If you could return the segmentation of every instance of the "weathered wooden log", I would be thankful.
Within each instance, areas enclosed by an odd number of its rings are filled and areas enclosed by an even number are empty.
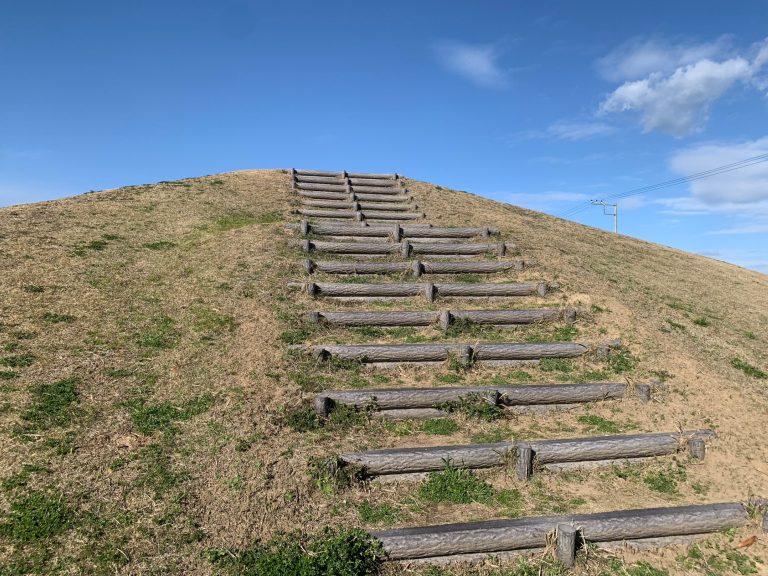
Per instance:
[[[424,262],[423,267],[424,273],[431,274],[452,274],[475,273],[496,273],[511,270],[522,270],[528,265],[529,261],[519,259],[515,260],[502,261],[462,262]]]
[[[332,184],[331,185],[345,185],[345,178],[338,176],[309,176],[298,174],[295,177],[296,182],[305,183]]]
[[[500,443],[469,445],[457,445],[417,448],[400,448],[341,454],[340,459],[346,463],[362,467],[367,475],[373,476],[419,472],[439,471],[445,469],[447,461],[455,467],[477,469],[496,467],[504,465],[515,451],[514,442],[498,442]]]
[[[303,240],[299,244],[304,252],[321,252],[339,254],[374,254],[383,255],[400,253],[400,243],[394,243],[346,242],[332,242],[308,240]]]
[[[566,342],[558,342],[554,343],[479,343],[473,345],[473,358],[478,361],[491,360],[529,360],[545,358],[571,358],[580,356],[589,351],[589,347],[585,344]]]
[[[398,186],[388,187],[383,187],[359,185],[350,185],[350,191],[357,194],[361,193],[374,194],[382,196],[388,196],[408,194],[408,191]]]
[[[293,169],[293,174],[296,176],[315,176],[326,177],[345,178],[345,172],[333,172],[327,171],[307,170]]]
[[[743,526],[748,520],[747,510],[742,504],[733,502],[713,504],[614,511],[592,514],[534,517],[375,531],[370,534],[381,543],[390,560],[403,560],[476,553],[489,553],[546,547],[548,535],[560,524],[565,523],[579,527],[583,541],[597,543],[692,534],[702,534]]]
[[[659,433],[594,437],[481,444],[387,449],[343,454],[339,457],[345,462],[361,466],[372,476],[444,470],[447,462],[452,466],[462,468],[485,468],[507,465],[516,451],[525,454],[525,448],[530,449],[536,465],[556,463],[642,458],[674,454],[679,450],[681,441],[688,437],[706,438],[713,434],[709,429],[679,433]]]
[[[353,192],[354,199],[360,201],[379,203],[410,203],[414,201],[413,197],[406,194],[399,194],[395,195],[358,192]]]
[[[673,454],[680,449],[682,441],[684,446],[686,438],[693,437],[704,439],[713,435],[709,429],[682,432],[627,435],[619,435],[551,440],[538,440],[519,443],[531,447],[537,464],[625,459],[649,457]]]
[[[577,538],[578,532],[577,528],[570,524],[561,523],[556,526],[556,539],[554,557],[563,567],[570,568],[574,565],[577,545]]]
[[[311,348],[312,352],[321,359],[336,358],[346,360],[359,361],[365,363],[392,362],[440,362],[459,355],[466,344],[431,344],[383,344],[361,345],[338,345],[316,346]]]
[[[362,213],[358,211],[330,210],[309,209],[299,208],[296,213],[306,216],[320,218],[347,219],[361,221],[364,217]]]
[[[299,190],[298,194],[301,199],[333,200],[350,202],[359,201],[364,201],[370,203],[409,203],[413,202],[413,197],[406,195],[393,195],[345,192],[334,192],[307,190]]]
[[[444,329],[454,323],[456,319],[469,321],[474,324],[502,326],[538,323],[558,320],[570,316],[573,309],[543,308],[524,310],[465,310],[434,312],[393,311],[375,312],[331,312],[321,311],[312,313],[312,320],[318,323],[324,323],[341,326],[426,326],[437,324]]]
[[[398,224],[386,225],[375,225],[367,226],[363,232],[359,224],[334,223],[319,223],[303,221],[299,224],[289,224],[287,228],[299,230],[303,234],[312,234],[322,236],[361,236],[407,238],[463,238],[486,237],[499,234],[499,230],[492,228],[460,228],[423,226],[425,227],[409,227]]]
[[[533,453],[531,448],[527,445],[516,446],[516,451],[515,470],[517,479],[523,481],[527,481],[531,476],[533,472]]]
[[[692,459],[699,460],[704,460],[706,453],[706,444],[704,438],[698,436],[694,436],[688,439],[688,449],[689,455]]]
[[[399,180],[399,175],[395,173],[367,173],[349,172],[345,174],[349,178],[363,178],[367,179],[388,180]]]
[[[347,186],[343,183],[339,184],[325,184],[305,182],[297,181],[295,187],[299,190],[326,191],[329,192],[340,192],[344,193],[348,192]]]
[[[310,318],[317,319],[318,323],[342,326],[426,326],[438,323],[440,312],[417,312],[409,311],[387,312],[325,312],[318,312]]]
[[[299,197],[303,199],[305,198],[331,200],[347,201],[351,202],[354,201],[354,194],[343,192],[333,192],[309,190],[298,190]]]
[[[466,273],[489,274],[511,270],[521,270],[526,267],[535,265],[535,261],[518,259],[505,261],[459,262],[454,261],[438,262],[423,262],[418,260],[407,262],[366,262],[316,261],[308,260],[304,262],[303,267],[308,273],[321,272],[332,274],[383,274],[411,272],[414,277],[419,277],[423,274],[459,274]],[[559,287],[555,284],[548,284],[553,289]],[[479,294],[482,296],[495,294]],[[538,283],[537,288],[544,284]]]
[[[360,409],[374,405],[378,410],[401,409],[434,408],[476,396],[494,400],[498,405],[509,406],[552,405],[594,402],[622,398],[649,385],[639,384],[633,388],[621,383],[588,383],[586,384],[540,384],[505,386],[448,387],[428,388],[399,388],[348,390],[325,390],[317,395],[315,405],[319,415],[326,417],[336,404],[342,404]]]
[[[435,284],[423,283],[312,283],[314,289],[308,290],[309,283],[288,283],[289,288],[307,289],[312,296],[341,297],[404,297],[424,294],[430,301],[437,297],[516,297],[546,294],[547,283],[471,283],[465,284],[439,283]],[[371,267],[362,266],[369,263],[344,263],[347,270],[355,269],[358,273]],[[378,270],[403,272],[407,269],[400,263],[400,267],[374,268]],[[385,263],[395,265],[399,263]],[[391,245],[381,244],[385,247]]]
[[[433,362],[444,361],[450,358],[469,354],[472,359],[479,361],[520,360],[537,360],[543,358],[570,358],[582,355],[589,351],[589,347],[583,344],[555,342],[557,343],[491,343],[463,344],[457,343],[334,345],[314,346],[310,348],[314,355],[322,359],[334,358],[358,361],[366,363],[409,362]]]
[[[419,207],[412,204],[390,203],[385,203],[361,201],[348,202],[332,200],[306,199],[301,201],[303,206],[314,207],[353,210],[367,210],[365,209],[392,211],[411,211]]]
[[[399,181],[392,178],[376,178],[368,176],[358,175],[348,175],[349,182],[353,185],[380,186],[385,186],[400,185]]]
[[[388,212],[368,209],[362,211],[363,216],[365,219],[376,220],[415,220],[424,218],[425,214],[422,212]]]
[[[402,242],[389,244],[358,242],[333,242],[313,240],[304,240],[301,245],[304,252],[321,252],[343,254],[385,254],[398,253],[403,257],[407,257],[411,254],[450,255],[474,255],[494,253],[503,256],[509,244],[501,243],[497,244],[487,243],[427,243],[423,242],[411,243],[406,240]]]

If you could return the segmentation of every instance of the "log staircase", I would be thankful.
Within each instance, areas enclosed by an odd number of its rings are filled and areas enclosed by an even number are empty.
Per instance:
[[[474,303],[542,298],[560,286],[547,282],[418,282],[419,277],[435,275],[483,275],[491,281],[496,274],[520,272],[538,263],[520,256],[515,243],[500,237],[498,229],[448,227],[429,224],[399,175],[295,170],[290,171],[291,184],[301,205],[295,211],[301,222],[288,225],[288,230],[302,238],[292,243],[308,255],[331,255],[330,260],[304,260],[305,277],[288,285],[319,301],[351,301],[363,308],[368,301],[379,300],[437,302],[458,298]],[[573,566],[576,550],[588,543],[606,547],[629,541],[652,548],[747,523],[747,508],[741,503],[716,504],[614,511],[596,514],[545,516],[406,528],[371,532],[382,544],[390,560],[417,563],[475,562],[490,556],[502,558],[542,551],[554,541],[554,556],[567,567]],[[507,466],[515,470],[518,481],[524,482],[540,470],[561,471],[636,462],[678,454],[697,460],[705,458],[706,443],[715,433],[705,429],[637,434],[390,449],[340,454],[335,465],[356,467],[358,477],[414,481],[447,466],[478,469]],[[367,411],[373,416],[388,419],[426,419],[444,417],[460,402],[480,402],[505,411],[543,411],[632,397],[646,404],[653,394],[653,385],[594,381],[587,383],[325,390],[316,395],[314,406],[320,418],[328,418],[338,406]],[[358,361],[379,370],[407,364],[421,366],[457,362],[463,366],[532,363],[545,358],[608,357],[622,346],[617,342],[463,342],[399,344],[325,344],[297,347],[322,362],[334,359]],[[364,310],[313,310],[307,322],[342,327],[434,326],[446,331],[459,322],[505,328],[545,323],[574,323],[581,310],[552,306],[526,309]],[[359,283],[314,281],[316,276],[353,276],[364,275],[412,275],[412,282]]]

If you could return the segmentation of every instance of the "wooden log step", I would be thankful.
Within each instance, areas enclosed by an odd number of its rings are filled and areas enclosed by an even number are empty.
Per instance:
[[[416,204],[376,202],[358,201],[351,202],[334,200],[302,199],[302,206],[340,209],[353,210],[368,210],[405,211],[412,211],[418,208]]]
[[[444,343],[337,345],[297,346],[296,349],[308,351],[321,360],[335,359],[357,361],[364,363],[442,362],[453,358],[467,365],[474,360],[481,362],[489,361],[534,360],[545,358],[574,358],[585,354],[591,350],[588,345],[574,342],[538,343],[494,343]]]
[[[385,225],[370,225],[361,230],[361,226],[357,224],[333,223],[316,223],[303,220],[298,224],[288,224],[287,228],[296,230],[303,235],[312,234],[322,236],[352,236],[389,237],[399,242],[401,238],[444,238],[467,239],[478,237],[486,238],[490,236],[499,234],[499,230],[494,228],[471,228],[439,227],[427,226],[414,228],[397,224]]]
[[[358,201],[362,201],[382,203],[408,203],[413,201],[412,197],[406,194],[396,195],[361,193],[333,192],[306,190],[302,190],[298,191],[300,198],[324,200],[334,200],[351,202]]]
[[[596,402],[622,398],[629,395],[637,396],[642,402],[650,400],[651,388],[650,384],[638,384],[633,387],[622,383],[588,383],[584,384],[545,384],[502,386],[449,387],[427,388],[397,388],[350,390],[325,390],[315,396],[314,404],[316,412],[323,417],[327,417],[336,405],[341,404],[358,409],[373,407],[378,411],[421,409],[430,409],[441,410],[446,404],[458,402],[464,399],[480,398],[499,406],[539,406]],[[447,412],[441,412],[432,417],[444,416]]]
[[[292,169],[291,172],[293,177],[302,176],[314,176],[325,177],[344,178],[345,174],[344,172],[334,172],[326,171],[310,170]]]
[[[407,240],[397,243],[341,242],[334,242],[310,240],[304,240],[299,243],[305,253],[320,252],[339,254],[399,254],[402,258],[406,258],[413,254],[444,255],[470,255],[493,254],[504,256],[508,250],[516,250],[515,244],[509,243],[449,243],[441,242],[431,243],[425,242],[411,243]]]
[[[334,192],[339,193],[350,193],[355,192],[382,195],[397,195],[404,194],[405,190],[397,184],[391,187],[371,186],[358,185],[354,186],[347,184],[327,184],[308,182],[296,182],[295,186],[297,190]]]
[[[439,297],[515,297],[539,295],[544,297],[550,289],[557,286],[541,282],[522,282],[520,283],[369,283],[288,283],[289,288],[304,290],[311,297],[401,297],[424,296],[428,302],[432,302]]]
[[[317,311],[309,313],[309,322],[339,326],[426,326],[435,325],[445,330],[458,320],[470,322],[474,324],[499,326],[522,325],[565,320],[570,323],[574,321],[577,313],[576,309],[546,308],[511,310],[467,310],[419,311],[341,312]]]
[[[369,210],[363,211],[341,210],[325,210],[307,209],[299,208],[296,213],[306,216],[319,218],[342,219],[348,219],[360,221],[364,219],[395,220],[414,220],[426,217],[424,213],[396,212],[386,212]]]
[[[579,542],[595,544],[684,535],[705,534],[745,525],[749,517],[746,507],[738,502],[710,504],[625,510],[598,513],[532,517],[373,531],[371,535],[381,543],[390,560],[397,561],[427,558],[438,558],[466,554],[490,554],[547,547],[551,536],[559,524],[567,524],[579,528]]]
[[[343,185],[346,183],[346,179],[342,177],[338,176],[308,176],[296,174],[295,178],[295,182],[299,183],[333,184],[331,185]]]
[[[549,464],[625,460],[670,455],[685,449],[687,440],[694,437],[702,440],[714,436],[712,430],[694,430],[690,431],[576,438],[554,440],[514,441],[483,444],[456,445],[387,449],[341,454],[340,459],[345,463],[361,467],[366,477],[396,474],[407,474],[438,471],[445,469],[447,463],[456,468],[479,469],[510,465],[520,449],[530,449],[536,466]]]
[[[389,180],[399,180],[398,174],[372,173],[365,173],[349,172],[345,175],[351,179],[355,179],[359,178],[364,179]]]
[[[513,270],[519,271],[537,264],[534,260],[515,259],[503,261],[475,261],[459,262],[455,261],[433,262],[412,261],[408,262],[364,262],[322,261],[304,260],[303,267],[307,273],[322,272],[330,274],[347,274],[351,275],[372,274],[387,274],[410,273],[417,278],[424,274],[461,274],[465,273],[482,274],[491,274]]]
[[[387,187],[400,186],[400,184],[397,180],[366,177],[361,177],[349,176],[348,179],[349,183],[353,186]]]
[[[399,186],[387,187],[368,186],[360,185],[351,185],[350,190],[355,193],[363,193],[380,195],[385,196],[398,195],[402,194],[409,195],[408,190]]]

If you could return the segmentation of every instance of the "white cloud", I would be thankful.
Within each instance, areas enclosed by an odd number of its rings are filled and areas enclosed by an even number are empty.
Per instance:
[[[639,79],[654,73],[670,73],[679,67],[695,63],[701,60],[714,58],[727,50],[729,43],[729,37],[723,36],[714,42],[698,44],[686,43],[673,44],[659,39],[651,39],[645,40],[637,38],[630,40],[617,48],[606,56],[598,60],[596,64],[599,72],[605,79],[616,82]]]
[[[596,122],[583,122],[559,121],[552,124],[547,128],[546,133],[550,136],[562,140],[577,141],[599,136],[607,135],[614,132],[614,128],[604,123]]]
[[[758,87],[764,81],[757,75],[768,60],[768,39],[752,47],[753,59],[743,55],[715,59],[718,53],[723,51],[723,43],[683,47],[673,47],[651,43],[636,45],[634,51],[627,47],[619,56],[610,57],[603,66],[613,78],[636,78],[626,81],[605,98],[599,108],[599,114],[605,114],[632,111],[639,112],[644,132],[658,131],[680,136],[700,131],[706,123],[711,105],[730,88],[740,82]]]
[[[491,45],[475,45],[452,41],[444,41],[435,45],[434,50],[439,60],[445,68],[472,81],[479,86],[496,88],[505,86],[508,80],[507,73],[499,65],[500,52],[497,46]]]
[[[768,202],[768,161],[692,182],[690,185],[693,198],[706,205],[724,207],[731,205],[742,211],[747,204]],[[705,171],[715,167],[722,166],[763,154],[768,154],[768,136],[757,140],[733,144],[715,143],[699,145],[678,151],[671,157],[670,166],[673,171],[683,176]]]

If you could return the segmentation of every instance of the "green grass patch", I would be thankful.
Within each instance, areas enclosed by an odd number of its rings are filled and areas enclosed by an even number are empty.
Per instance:
[[[42,286],[29,284],[31,285],[25,285],[22,287],[25,292],[32,293],[43,293],[46,289]]]
[[[449,435],[454,433],[459,430],[459,425],[454,420],[445,418],[447,419],[431,419],[424,422],[421,428],[424,433],[435,435]]]
[[[500,419],[504,417],[504,410],[500,407],[490,402],[480,393],[470,393],[456,400],[441,404],[438,408],[446,411],[450,413],[462,413],[471,418],[488,421],[492,421]]]
[[[10,509],[0,527],[0,534],[17,544],[26,545],[50,538],[65,531],[70,527],[72,520],[72,513],[63,494],[59,492],[47,491],[28,491],[12,499],[10,505]]]
[[[380,572],[380,565],[384,557],[382,546],[363,530],[345,528],[337,529],[326,528],[323,532],[313,537],[297,533],[278,536],[266,543],[259,543],[245,550],[209,550],[207,555],[210,562],[227,573],[235,575],[285,576],[377,576]]]
[[[142,399],[132,400],[122,405],[130,410],[133,423],[137,431],[145,435],[152,435],[156,430],[171,431],[173,423],[180,421],[185,421],[208,411],[214,403],[213,396],[206,394],[191,399],[179,405],[175,405],[168,402],[151,404]]]
[[[21,416],[24,423],[23,431],[27,433],[46,430],[55,427],[68,426],[72,421],[75,414],[73,409],[78,400],[77,388],[77,378],[66,378],[50,383],[44,383],[30,388],[31,402]]]
[[[587,502],[582,497],[570,498],[562,496],[554,492],[549,488],[545,486],[541,479],[534,478],[530,484],[530,495],[534,502],[534,508],[537,513],[549,513],[562,514],[570,512],[575,508],[583,505]]]
[[[681,466],[677,465],[673,465],[664,469],[646,474],[643,478],[644,482],[649,489],[653,491],[669,495],[674,495],[678,493],[678,483],[686,481],[687,475],[685,469]]]
[[[141,347],[153,349],[170,349],[175,346],[179,338],[179,334],[175,327],[175,322],[172,318],[162,315],[153,319],[152,324],[140,332],[137,337],[137,342]]]
[[[33,464],[23,464],[21,471],[10,476],[2,481],[2,487],[5,492],[10,492],[20,488],[26,487],[30,479],[33,474],[48,471],[45,467]]]
[[[10,380],[15,379],[19,377],[19,375],[17,372],[5,370],[0,370],[0,380]]]
[[[458,504],[476,502],[486,503],[490,501],[494,495],[494,490],[492,486],[476,477],[472,471],[453,467],[449,462],[444,470],[430,473],[426,481],[419,486],[418,494],[421,499],[428,502],[449,502]]]
[[[749,376],[759,379],[764,379],[768,378],[768,374],[762,370],[744,361],[739,358],[733,357],[730,362],[731,366],[740,370]]]
[[[62,314],[47,312],[42,315],[42,319],[46,322],[53,324],[62,323],[70,323],[76,320],[75,316],[67,314]]]
[[[279,424],[286,426],[297,432],[306,432],[316,430],[322,426],[319,418],[312,407],[301,407],[287,411],[284,415],[279,418]]]
[[[173,248],[177,246],[174,242],[165,240],[160,240],[153,242],[144,244],[143,246],[148,249],[156,251],[168,250]]]
[[[375,505],[366,500],[357,505],[357,510],[361,520],[367,524],[389,525],[397,522],[401,520],[403,516],[402,512],[398,509],[388,504],[383,504]]]
[[[611,350],[608,359],[608,364],[611,371],[616,374],[621,374],[633,371],[637,365],[637,360],[630,352],[627,348],[623,347],[617,350]]]
[[[544,358],[539,361],[539,367],[542,371],[549,372],[555,372],[568,373],[573,370],[573,362],[568,359],[548,358]]]
[[[280,335],[280,341],[285,344],[292,345],[300,344],[304,342],[311,336],[311,332],[306,329],[292,329],[284,331]]]
[[[704,317],[698,317],[692,322],[696,325],[703,327],[707,327],[711,325],[713,323],[708,318]]]
[[[195,317],[193,324],[194,329],[198,331],[218,334],[221,333],[234,331],[237,325],[233,316],[222,314],[211,308],[203,306],[197,306],[193,308],[193,313]]]
[[[513,434],[511,430],[504,426],[499,426],[477,433],[470,438],[473,443],[495,443],[504,441],[510,439]]]
[[[577,418],[577,422],[589,427],[593,431],[610,434],[616,434],[621,431],[621,427],[615,422],[596,415],[588,414],[590,415],[582,415]]]
[[[676,561],[689,572],[709,576],[724,576],[728,574],[735,574],[746,575],[759,573],[758,563],[747,555],[726,545],[721,545],[715,542],[706,542],[691,546],[686,554],[677,556]]]
[[[458,374],[452,373],[446,374],[440,374],[435,376],[436,380],[442,383],[451,384],[459,383],[464,380],[464,376]]]
[[[673,329],[682,332],[686,331],[687,329],[685,325],[681,324],[670,319],[665,320],[669,326]]]

